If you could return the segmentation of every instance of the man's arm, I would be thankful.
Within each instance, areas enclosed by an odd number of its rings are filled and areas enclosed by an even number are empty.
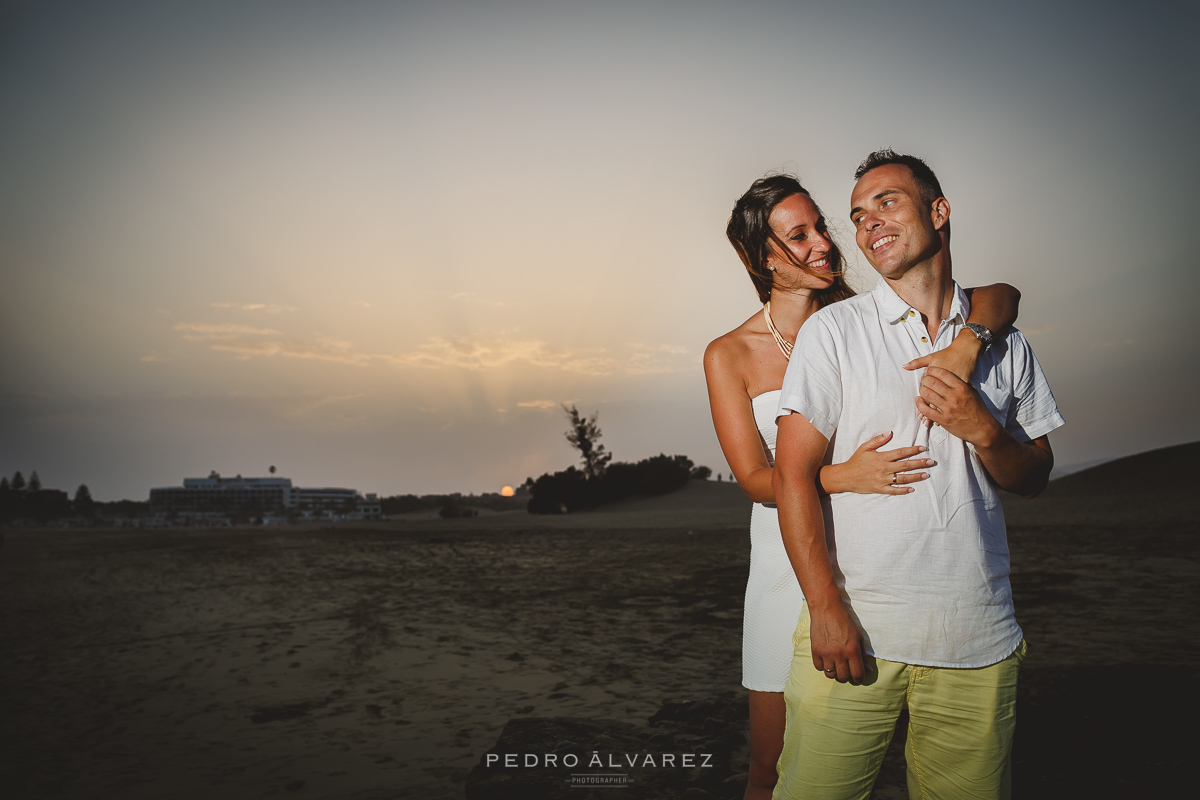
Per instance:
[[[857,627],[842,601],[835,582],[826,542],[824,520],[817,489],[817,478],[829,442],[803,415],[792,413],[779,418],[773,483],[784,546],[804,594],[811,618],[811,645],[813,666],[841,682],[860,683],[864,674],[862,637]]]
[[[973,389],[950,371],[930,366],[921,382],[920,395],[917,399],[918,411],[959,438],[972,444],[992,479],[1001,488],[1028,498],[1035,497],[1046,487],[1053,464],[1053,455],[1047,435],[1026,443],[1018,442],[987,409]]]

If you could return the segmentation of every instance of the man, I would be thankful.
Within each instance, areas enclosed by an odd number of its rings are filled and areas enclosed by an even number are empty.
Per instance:
[[[1046,435],[1064,423],[1033,352],[1016,328],[994,343],[987,329],[973,330],[985,346],[969,385],[944,368],[906,371],[903,365],[946,346],[962,329],[969,312],[968,299],[951,277],[950,207],[932,170],[922,160],[885,150],[870,154],[857,171],[850,211],[859,247],[882,278],[874,291],[823,308],[803,326],[786,374],[780,404],[774,486],[784,543],[807,601],[794,637],[795,656],[785,693],[788,721],[775,798],[868,798],[901,709],[909,709],[907,756],[909,793],[912,798],[1008,798],[1017,669],[1026,649],[1013,609],[1005,528],[996,488],[1034,497],[1045,487],[1054,458]],[[818,496],[816,480],[821,464],[847,461],[857,442],[893,430],[893,444],[925,446],[936,464],[910,494]]]

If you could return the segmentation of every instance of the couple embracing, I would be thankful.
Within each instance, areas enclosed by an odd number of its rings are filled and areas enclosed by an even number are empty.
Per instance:
[[[867,799],[902,709],[910,714],[905,756],[911,798],[1007,798],[1017,675],[1026,646],[1013,609],[1005,528],[997,490],[1033,497],[1045,487],[1054,460],[1047,435],[1064,423],[1038,362],[1015,323],[1019,292],[1004,284],[965,290],[953,281],[950,250],[950,206],[932,169],[920,158],[882,150],[869,155],[856,170],[850,213],[858,246],[880,277],[873,291],[856,295],[843,279],[843,260],[817,204],[795,179],[781,175],[760,179],[737,201],[727,231],[763,302],[763,311],[709,345],[704,360],[714,424],[727,462],[754,504],[743,642],[743,683],[750,691],[751,767],[745,798]]]

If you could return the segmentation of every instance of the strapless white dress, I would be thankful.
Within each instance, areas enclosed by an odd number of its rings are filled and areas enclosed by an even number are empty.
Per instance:
[[[792,637],[798,621],[803,595],[783,546],[777,512],[775,506],[755,503],[753,507],[751,521],[751,560],[745,599],[743,637],[743,685],[753,691],[782,692],[789,676],[793,652]],[[776,439],[776,416],[781,390],[774,390],[752,398],[754,418],[769,462],[773,467]]]

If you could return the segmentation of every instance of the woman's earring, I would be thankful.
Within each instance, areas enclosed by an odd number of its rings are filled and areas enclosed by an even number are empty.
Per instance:
[[[775,266],[769,262],[768,261],[767,266],[769,271],[775,271]]]

